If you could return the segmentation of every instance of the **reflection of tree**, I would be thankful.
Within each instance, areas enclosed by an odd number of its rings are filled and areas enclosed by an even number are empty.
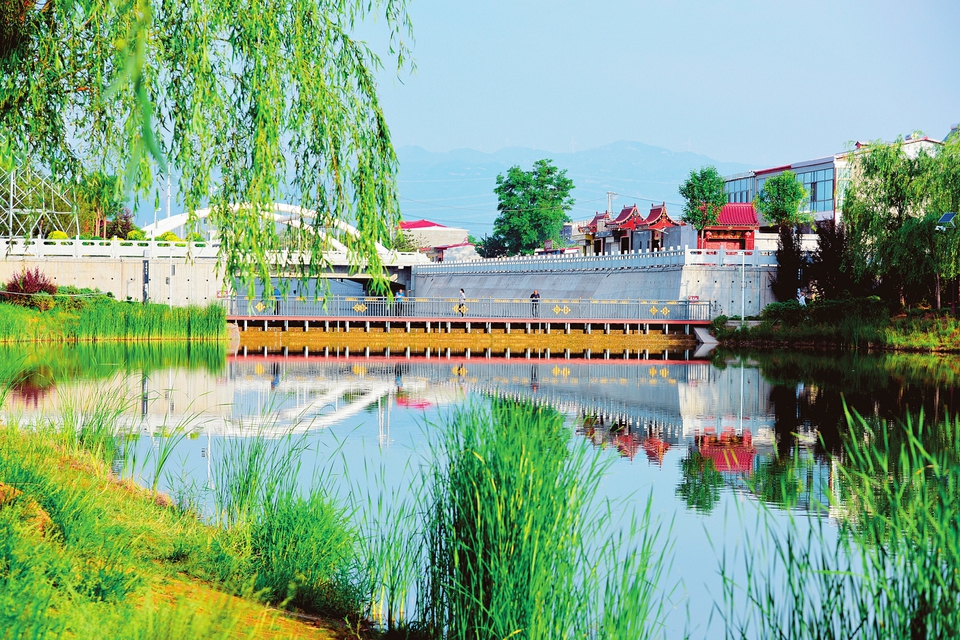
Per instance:
[[[709,514],[719,500],[723,479],[722,474],[716,470],[713,459],[703,457],[696,448],[691,446],[687,451],[687,455],[680,462],[682,478],[676,490],[677,495],[682,498],[689,508],[701,513]]]
[[[762,501],[787,509],[799,506],[809,508],[815,503],[812,495],[813,487],[813,462],[799,455],[799,451],[795,449],[791,455],[778,455],[765,459],[758,459],[749,480],[749,489]]]

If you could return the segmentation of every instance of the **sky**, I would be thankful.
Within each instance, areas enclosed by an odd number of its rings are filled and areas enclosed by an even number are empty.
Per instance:
[[[843,150],[853,140],[889,139],[918,130],[940,139],[960,120],[960,2],[953,0],[888,1],[668,0],[658,2],[597,0],[575,2],[564,0],[410,0],[416,70],[398,72],[388,62],[379,76],[379,90],[395,146],[417,145],[434,152],[465,148],[488,152],[515,145],[556,152],[584,150],[623,140],[700,153],[725,162],[740,162],[760,167],[812,159]],[[376,28],[365,27],[358,35],[383,52],[383,38]]]

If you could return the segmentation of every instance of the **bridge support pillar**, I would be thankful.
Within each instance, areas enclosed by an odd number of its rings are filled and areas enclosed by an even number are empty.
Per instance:
[[[370,331],[370,323],[369,321],[365,321],[365,332],[369,333]],[[387,327],[389,327],[389,323],[387,323]]]
[[[508,334],[508,336],[511,332],[511,324],[512,323],[508,322],[506,324],[506,334]]]

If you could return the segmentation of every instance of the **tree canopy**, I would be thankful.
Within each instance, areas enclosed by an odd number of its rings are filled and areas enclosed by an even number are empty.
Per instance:
[[[518,166],[511,167],[505,175],[498,175],[495,190],[498,197],[498,216],[495,221],[493,235],[483,238],[480,248],[483,256],[492,257],[505,255],[530,254],[547,240],[560,241],[563,224],[569,220],[568,212],[575,202],[569,193],[574,187],[573,181],[566,177],[566,170],[559,170],[550,159],[542,159],[535,162],[530,171],[524,171]]]
[[[716,224],[722,207],[727,201],[724,191],[724,180],[715,167],[711,166],[706,166],[697,171],[691,170],[689,177],[680,187],[679,192],[685,201],[682,213],[682,219],[696,228],[701,235],[705,228]]]
[[[387,25],[390,55],[401,69],[406,64],[410,23],[404,0],[141,0],[49,0],[40,3],[0,0],[0,165],[28,164],[46,169],[64,183],[95,170],[118,175],[141,195],[148,193],[160,173],[179,175],[179,189],[187,212],[209,205],[222,242],[221,267],[251,285],[256,276],[267,281],[275,265],[308,276],[323,266],[326,246],[315,228],[335,230],[340,222],[352,222],[360,234],[339,236],[357,265],[364,263],[375,276],[383,273],[374,242],[387,237],[399,219],[395,182],[397,162],[375,88],[374,73],[382,62],[368,46],[352,37],[351,30],[360,21],[379,16]],[[283,229],[263,222],[262,213],[277,200],[291,201],[319,214]]]
[[[931,292],[939,307],[941,280],[960,277],[960,229],[953,227],[937,231],[937,221],[943,213],[956,210],[960,197],[960,139],[954,136],[935,148],[908,152],[902,139],[889,143],[876,142],[851,154],[850,183],[845,192],[842,211],[847,231],[851,266],[857,279],[878,282],[883,292],[894,293],[904,303],[913,295],[924,296]]]
[[[800,211],[800,206],[809,195],[794,173],[788,170],[766,180],[761,191],[755,197],[754,204],[758,213],[777,226],[794,228],[814,222],[812,214]]]

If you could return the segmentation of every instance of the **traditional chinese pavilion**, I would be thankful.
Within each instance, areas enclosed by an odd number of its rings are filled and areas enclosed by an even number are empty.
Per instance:
[[[587,224],[579,227],[580,232],[585,235],[584,242],[584,253],[587,255],[597,255],[603,253],[603,238],[597,238],[597,234],[603,234],[606,230],[606,226],[610,221],[610,214],[606,211],[602,213],[597,213],[593,219]]]
[[[607,225],[619,246],[619,253],[640,250],[653,251],[669,246],[665,238],[669,234],[668,230],[677,230],[685,224],[674,220],[668,215],[666,203],[651,205],[650,213],[643,215],[635,204],[629,207],[624,207],[616,218]],[[680,246],[680,241],[676,240],[676,246]]]
[[[702,236],[698,236],[697,245],[700,249],[723,249],[733,251],[750,251],[754,249],[756,233],[759,229],[759,222],[756,212],[752,203],[727,203],[722,208],[718,218],[717,224],[705,228]]]

